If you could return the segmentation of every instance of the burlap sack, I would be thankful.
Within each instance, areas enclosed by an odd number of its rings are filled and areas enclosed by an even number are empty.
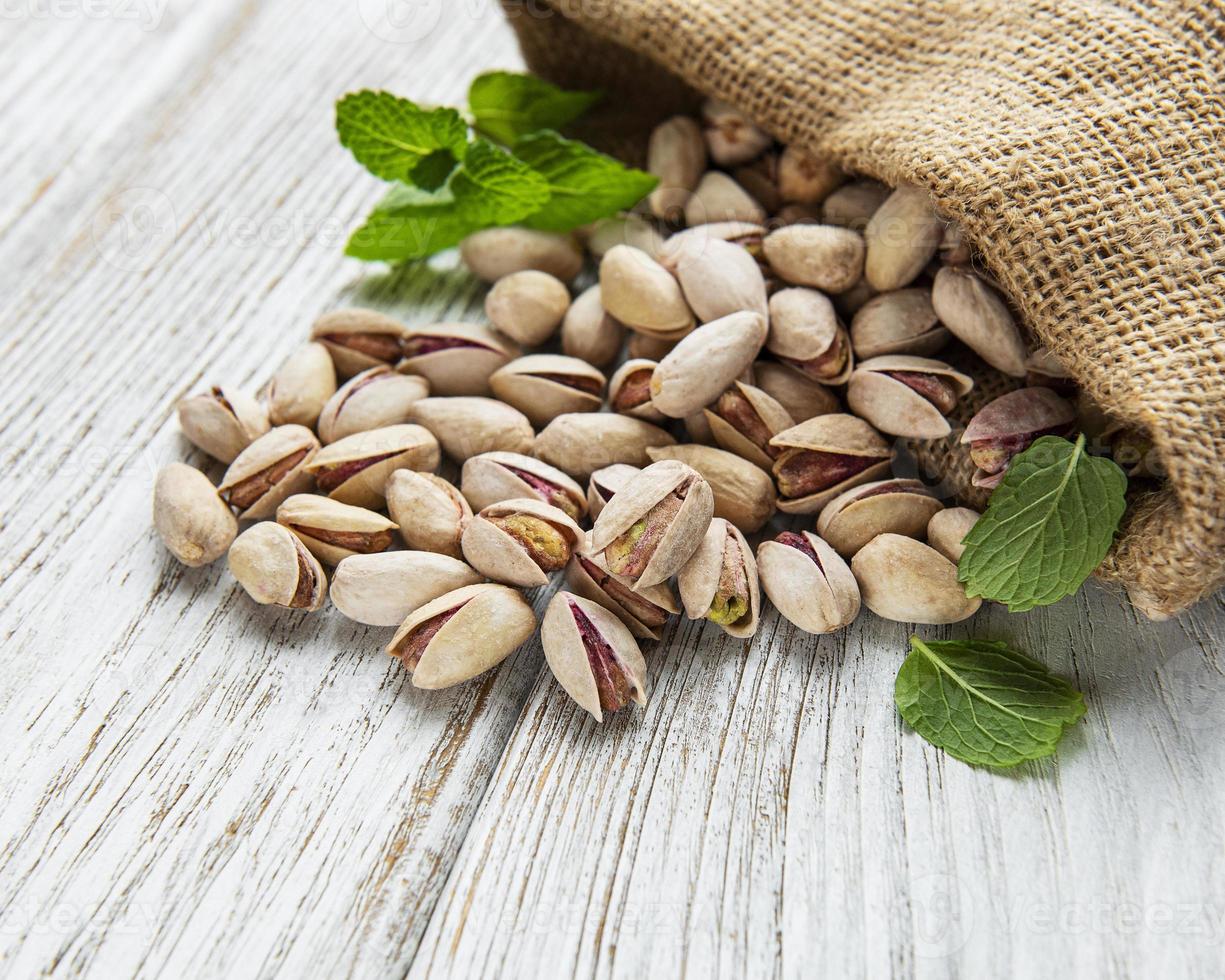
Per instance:
[[[604,86],[617,130],[640,134],[652,121],[692,105],[694,91],[733,102],[779,138],[830,155],[849,169],[890,182],[926,185],[945,214],[957,218],[1036,336],[1063,359],[1085,391],[1121,421],[1149,431],[1168,475],[1167,488],[1133,499],[1120,539],[1098,574],[1125,585],[1134,604],[1152,617],[1175,614],[1225,583],[1225,333],[1225,4],[1220,0],[1003,0],[980,3],[891,0],[507,0],[502,1],[532,69],[566,86]],[[969,475],[964,461],[953,460],[954,478]]]

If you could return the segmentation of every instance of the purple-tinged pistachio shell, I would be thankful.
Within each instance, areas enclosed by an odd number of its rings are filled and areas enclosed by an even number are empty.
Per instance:
[[[845,490],[878,478],[888,472],[894,456],[894,450],[875,429],[861,419],[840,412],[812,418],[778,434],[770,442],[785,451],[774,461],[773,472],[779,491],[778,508],[786,513],[799,514],[815,513]]]
[[[240,519],[259,520],[272,517],[280,503],[291,495],[309,490],[312,482],[309,467],[320,445],[311,430],[299,425],[287,425],[274,428],[254,441],[235,458],[224,475],[218,489],[223,499],[238,512]]]
[[[932,289],[933,306],[942,323],[989,364],[1001,371],[1015,377],[1025,377],[1028,352],[1012,313],[994,289],[970,268],[961,266],[945,266],[936,274]]]
[[[767,329],[765,318],[754,312],[738,312],[711,322],[686,337],[660,361],[651,378],[651,395],[654,406],[667,417],[680,418],[693,414],[712,402],[751,366],[766,339]]]
[[[909,438],[938,439],[950,434],[951,426],[946,416],[953,411],[959,400],[973,388],[973,380],[943,362],[907,355],[883,355],[859,363],[851,376],[847,390],[847,403],[851,411],[873,424],[880,432]]]
[[[849,489],[828,503],[822,510],[816,526],[817,533],[842,555],[849,558],[874,537],[885,532],[920,538],[924,536],[931,517],[944,507],[921,481],[910,479],[892,479],[869,483]]]
[[[270,424],[266,410],[256,399],[235,388],[227,386],[214,386],[208,392],[191,396],[180,401],[177,406],[180,427],[185,437],[197,447],[221,462],[230,463],[249,445],[260,436],[269,431]]]
[[[344,379],[381,364],[394,365],[401,357],[401,344],[406,328],[401,322],[375,310],[360,308],[348,308],[331,311],[320,316],[312,326],[310,337],[324,346],[334,362],[336,373]]]
[[[316,558],[329,565],[336,565],[345,558],[357,554],[370,554],[384,551],[392,544],[397,525],[379,513],[350,505],[316,494],[295,494],[281,503],[276,512],[276,521],[293,532]]]
[[[768,471],[784,449],[770,444],[774,436],[793,427],[796,423],[783,407],[762,389],[736,381],[703,413],[714,439],[722,448],[741,456]]]
[[[965,548],[964,540],[981,516],[979,512],[966,507],[954,507],[941,510],[932,515],[927,528],[927,538],[930,545],[955,564],[959,562]]]
[[[676,460],[693,468],[709,483],[714,499],[714,516],[728,519],[746,533],[752,533],[760,529],[774,514],[776,507],[776,494],[774,484],[769,475],[756,465],[730,452],[706,445],[687,444],[648,449],[648,454],[653,461]]]
[[[497,371],[489,380],[495,396],[523,413],[534,425],[543,426],[558,415],[574,412],[597,411],[601,408],[606,380],[602,372],[577,358],[551,354],[535,354],[518,358]]]
[[[614,464],[595,471],[589,479],[587,496],[589,512],[592,521],[596,520],[606,504],[634,477],[641,472],[641,468],[624,464]]]
[[[325,404],[318,418],[317,429],[322,443],[329,444],[354,433],[409,421],[411,404],[429,395],[429,385],[425,379],[417,376],[399,374],[386,365],[379,365],[356,375],[339,388]]]
[[[770,324],[767,348],[787,365],[820,383],[833,385],[844,383],[852,371],[853,361],[850,341],[829,299],[822,293],[812,289],[788,288],[776,292],[769,300]]]
[[[520,587],[537,587],[548,584],[550,574],[562,570],[570,560],[571,553],[583,542],[584,533],[567,514],[535,497],[503,501],[487,506],[466,522],[462,537],[463,558],[476,570],[492,580]]]
[[[970,455],[978,470],[972,481],[975,486],[993,488],[1001,482],[1011,460],[1043,435],[1067,436],[1072,432],[1076,421],[1076,414],[1072,405],[1046,387],[1030,387],[1010,392],[988,403],[971,419],[960,441],[970,447]]]
[[[677,585],[688,619],[709,619],[730,635],[739,638],[749,638],[757,631],[760,607],[758,569],[752,551],[742,533],[726,519],[715,518],[710,524],[698,549],[678,574]]]
[[[383,508],[385,487],[392,473],[401,469],[433,472],[440,462],[439,444],[433,435],[420,425],[400,424],[362,432],[340,439],[316,453],[305,468],[313,475],[320,491],[341,502],[374,509]]]
[[[831,389],[784,365],[770,361],[757,361],[752,368],[754,384],[775,399],[788,413],[797,424],[817,416],[841,412],[841,404],[837,396]]]
[[[762,588],[782,615],[800,629],[813,634],[829,633],[852,623],[860,612],[860,590],[845,560],[815,533],[785,531],[772,540],[765,541],[758,547],[757,558]]]
[[[951,335],[939,322],[932,304],[930,290],[911,288],[878,294],[867,301],[854,315],[850,329],[850,337],[856,357],[863,360],[885,355],[904,354],[930,357],[948,344]]]
[[[886,533],[874,538],[856,553],[851,562],[851,569],[859,585],[864,604],[880,617],[894,621],[934,625],[963,621],[979,609],[982,599],[968,597],[962,584],[958,581],[956,565],[931,547],[908,536]]]
[[[494,451],[471,457],[464,463],[461,475],[461,490],[473,508],[480,510],[492,504],[511,499],[533,497],[561,510],[574,520],[580,519],[586,511],[586,500],[581,487],[564,472],[536,458],[521,453]]]
[[[659,640],[661,630],[670,616],[678,613],[680,608],[670,587],[665,583],[635,590],[631,581],[610,573],[602,556],[575,553],[566,569],[566,585],[569,590],[606,608],[620,619],[636,638]]]
[[[666,417],[652,404],[650,382],[658,362],[647,358],[630,358],[621,365],[613,375],[609,383],[609,404],[614,412],[659,424],[666,422]]]
[[[408,330],[403,341],[403,358],[395,367],[400,373],[423,376],[429,383],[434,396],[486,396],[490,393],[489,378],[497,370],[520,354],[518,346],[489,328],[473,323],[440,323]]]

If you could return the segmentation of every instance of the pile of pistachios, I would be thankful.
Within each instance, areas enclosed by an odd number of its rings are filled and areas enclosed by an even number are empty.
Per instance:
[[[167,547],[183,563],[197,567],[227,555],[231,573],[255,601],[310,611],[331,604],[360,624],[397,628],[387,647],[421,688],[446,688],[493,668],[536,632],[537,619],[522,593],[565,575],[540,627],[546,660],[562,687],[598,720],[648,693],[640,642],[657,640],[671,616],[710,620],[735,638],[752,637],[759,625],[762,592],[798,629],[821,635],[852,624],[863,605],[889,620],[933,624],[959,622],[979,609],[957,578],[963,540],[979,514],[946,506],[921,480],[891,476],[896,440],[949,437],[949,415],[975,382],[935,356],[958,344],[1029,385],[986,405],[963,431],[984,488],[998,484],[1013,458],[1042,434],[1069,434],[1078,422],[1066,373],[1045,351],[1029,351],[1013,310],[976,267],[957,226],[939,215],[924,190],[855,179],[795,146],[781,147],[731,106],[709,101],[700,118],[674,117],[651,134],[648,166],[661,183],[637,212],[566,235],[510,227],[478,232],[461,245],[462,260],[490,288],[485,305],[488,322],[409,325],[370,309],[327,312],[257,397],[220,385],[179,404],[182,434],[228,468],[216,487],[201,470],[173,463],[156,478],[153,520]],[[573,297],[570,284],[594,265],[599,280]]]

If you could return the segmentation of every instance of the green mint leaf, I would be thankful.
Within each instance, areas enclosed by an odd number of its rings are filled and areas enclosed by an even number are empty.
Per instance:
[[[551,191],[549,202],[524,223],[539,230],[566,231],[632,207],[653,190],[659,181],[655,176],[626,166],[613,158],[600,153],[580,142],[566,139],[554,132],[546,131],[524,137],[514,144],[513,154],[545,178]]]
[[[1012,613],[1050,604],[1076,592],[1107,554],[1125,509],[1126,476],[1114,462],[1085,454],[1083,434],[1074,444],[1060,437],[1044,436],[1012,460],[1002,483],[994,490],[987,510],[966,538],[964,553],[959,563],[959,578],[970,595],[1006,603]]]
[[[450,158],[451,166],[464,157],[468,134],[465,122],[457,110],[446,108],[425,109],[408,100],[380,91],[364,90],[344,96],[336,105],[336,126],[340,141],[364,167],[376,176],[389,181],[411,181],[416,170],[426,159],[435,159],[426,176],[436,176],[443,165],[437,161]],[[450,170],[450,166],[434,186],[439,187]]]
[[[548,186],[543,178],[521,162],[486,141],[480,139],[469,146],[461,166],[456,169],[444,187],[432,193],[405,184],[394,187],[368,217],[364,225],[352,234],[345,253],[367,261],[399,261],[423,258],[458,244],[466,235],[483,228],[516,223],[540,208],[549,198]]]
[[[600,92],[586,91],[568,92],[532,75],[499,71],[481,74],[471,83],[468,99],[475,127],[480,133],[507,146],[513,145],[520,137],[539,130],[561,128],[581,115],[602,97]]]
[[[895,702],[904,720],[923,738],[963,762],[994,767],[1007,767],[1053,754],[1066,728],[1078,721],[1085,712],[1082,694],[1037,662],[1013,650],[1004,643],[980,640],[923,642],[917,636],[911,637],[911,650],[898,673],[895,686]]]

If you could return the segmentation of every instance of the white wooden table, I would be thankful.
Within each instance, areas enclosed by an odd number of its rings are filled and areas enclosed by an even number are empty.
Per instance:
[[[414,3],[398,32],[377,28],[382,1],[19,2],[0,18],[0,173],[0,322],[3,326],[3,547],[0,551],[0,975],[226,977],[536,976],[1220,976],[1225,966],[1224,606],[1218,597],[1177,620],[1154,626],[1096,585],[1052,608],[1020,617],[984,610],[972,629],[1029,650],[1086,692],[1089,709],[1054,761],[1002,776],[969,768],[935,751],[900,723],[890,695],[909,629],[865,615],[850,631],[818,639],[798,634],[770,612],[752,644],[679,622],[651,655],[651,704],[599,728],[562,695],[533,643],[487,677],[444,693],[419,692],[381,649],[389,631],[361,628],[332,612],[311,617],[254,606],[219,565],[185,571],[163,550],[148,526],[152,473],[175,457],[203,464],[176,432],[174,401],[214,379],[255,387],[328,306],[370,302],[415,321],[479,315],[481,292],[462,272],[417,268],[392,277],[342,257],[341,242],[379,192],[335,142],[331,104],[354,87],[384,87],[426,101],[457,102],[478,70],[519,65],[511,33],[486,1]],[[962,626],[923,631],[933,637],[968,635]]]

